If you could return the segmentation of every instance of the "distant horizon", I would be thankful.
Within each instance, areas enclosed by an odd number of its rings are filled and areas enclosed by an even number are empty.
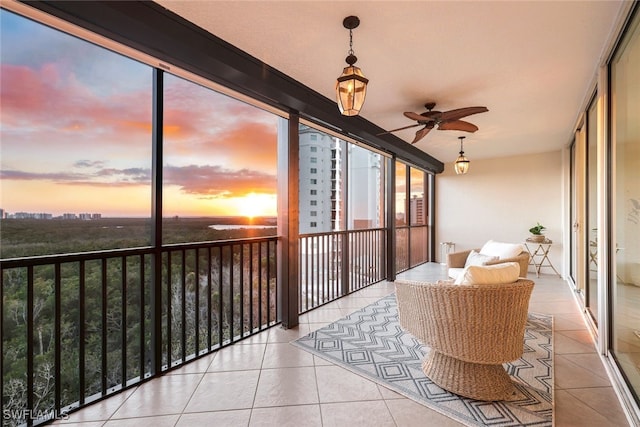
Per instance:
[[[223,218],[227,219],[232,218],[257,219],[277,219],[277,215],[261,215],[251,216],[238,214],[236,215],[221,215],[178,215],[162,216],[163,220],[165,218],[169,219],[174,218],[200,219],[211,218]],[[51,214],[53,218],[57,219],[65,214],[74,214],[78,215],[82,213],[100,214],[101,218],[93,219],[91,220],[104,219],[123,218],[142,219],[151,218],[151,216],[123,215],[107,216],[103,215],[98,212],[66,212],[63,214],[54,214],[47,212],[29,212],[25,211],[9,212],[5,210],[5,214],[25,213],[32,214]],[[1,219],[31,219],[29,218],[0,218]],[[74,219],[80,219],[79,217]]]

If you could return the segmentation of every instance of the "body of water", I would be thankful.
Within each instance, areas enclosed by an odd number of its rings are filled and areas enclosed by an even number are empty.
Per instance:
[[[275,228],[275,225],[246,225],[226,224],[215,224],[208,227],[215,230],[230,230],[251,229],[260,229]]]

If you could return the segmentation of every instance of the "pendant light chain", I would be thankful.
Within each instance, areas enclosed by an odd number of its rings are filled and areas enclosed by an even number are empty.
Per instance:
[[[353,42],[352,29],[349,29],[349,38],[350,36],[349,49],[348,54],[350,55],[354,55],[353,46]]]

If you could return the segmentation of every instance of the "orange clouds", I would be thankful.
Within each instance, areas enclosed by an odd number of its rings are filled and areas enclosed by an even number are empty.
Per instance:
[[[276,176],[246,169],[238,170],[232,170],[219,166],[204,166],[192,165],[185,167],[164,167],[164,184],[179,186],[182,192],[195,195],[200,197],[215,198],[241,197],[253,193],[275,194],[276,190]]]
[[[213,142],[216,148],[230,154],[233,162],[240,164],[249,164],[256,168],[259,165],[266,166],[275,170],[277,158],[277,132],[275,125],[269,126],[263,123],[259,123],[245,122],[242,126],[235,128],[229,129],[221,133],[218,139]]]

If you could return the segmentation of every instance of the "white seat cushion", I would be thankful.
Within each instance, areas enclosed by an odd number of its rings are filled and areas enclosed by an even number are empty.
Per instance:
[[[518,280],[520,272],[519,264],[515,262],[507,262],[503,263],[485,266],[473,266],[465,267],[462,273],[456,279],[454,283],[460,285],[491,285],[512,283]]]
[[[465,263],[465,267],[473,265],[486,265],[487,262],[498,260],[497,256],[483,254],[479,253],[474,250],[472,250],[469,254]]]
[[[448,276],[453,279],[456,279],[463,273],[464,269],[465,268],[453,268],[453,267],[448,269]]]
[[[499,259],[507,259],[512,258],[517,256],[524,251],[523,245],[519,243],[506,243],[489,240],[480,250],[480,254],[491,256],[495,256]]]

